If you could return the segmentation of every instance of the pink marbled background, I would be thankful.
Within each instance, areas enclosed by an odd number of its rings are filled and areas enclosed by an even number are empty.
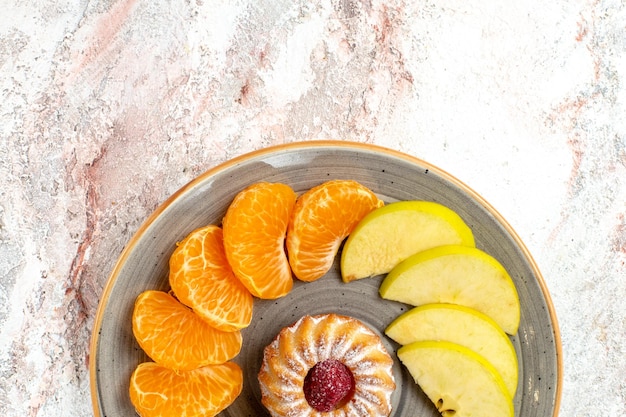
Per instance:
[[[5,3],[0,18],[0,284],[0,416],[91,416],[88,371],[88,344],[99,297],[117,255],[147,215],[174,191],[205,170],[232,157],[265,146],[301,140],[336,138],[378,144],[418,156],[452,173],[488,199],[513,225],[537,260],[551,292],[561,326],[565,368],[561,416],[626,416],[626,278],[626,5],[621,0],[499,2],[371,0],[281,1],[156,0],[46,1]]]

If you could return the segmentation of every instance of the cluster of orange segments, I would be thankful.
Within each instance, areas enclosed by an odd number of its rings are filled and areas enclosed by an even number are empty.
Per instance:
[[[209,225],[191,232],[176,248],[170,258],[169,282],[172,292],[146,291],[137,298],[133,314],[133,332],[140,346],[154,362],[141,363],[132,374],[130,385],[131,402],[141,417],[164,416],[214,416],[229,406],[241,392],[243,384],[242,370],[232,360],[240,351],[242,343],[241,330],[250,324],[254,298],[275,299],[286,295],[293,287],[293,275],[300,280],[310,282],[322,277],[331,267],[342,242],[366,214],[384,204],[373,192],[355,181],[347,180],[331,180],[315,187],[299,196],[286,184],[257,182],[238,193],[230,205],[220,226]]]

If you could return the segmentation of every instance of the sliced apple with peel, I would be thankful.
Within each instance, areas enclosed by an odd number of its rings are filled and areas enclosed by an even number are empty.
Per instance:
[[[414,342],[421,341],[436,340],[452,342],[466,347],[482,356],[493,365],[502,378],[511,397],[515,395],[518,382],[518,363],[515,349],[509,338],[497,324],[489,317],[471,308],[459,305],[449,304],[427,304],[412,309],[398,317],[386,328],[385,333],[392,339],[402,345],[407,345]]]
[[[369,213],[359,222],[346,241],[341,256],[341,267],[342,279],[346,282],[387,273],[400,262],[417,252],[440,245],[456,244],[474,247],[473,232],[458,214],[442,204],[428,201],[402,201],[388,204]]]
[[[501,377],[496,370],[485,358],[465,347],[454,343],[443,341],[426,341],[412,343],[402,347],[398,351],[398,357],[423,391],[435,405],[443,417],[514,417],[514,410],[512,399]]]
[[[401,302],[415,306],[433,303],[447,303],[463,305],[479,311],[493,319],[506,333],[513,335],[517,332],[520,320],[520,303],[516,288],[510,276],[500,262],[480,249],[457,245],[446,245],[419,252],[400,263],[388,274],[380,285],[379,292],[382,298]]]

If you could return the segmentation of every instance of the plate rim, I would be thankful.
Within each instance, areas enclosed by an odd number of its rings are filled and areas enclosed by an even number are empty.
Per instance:
[[[425,167],[439,175],[469,195],[494,217],[497,222],[507,231],[526,259],[532,269],[545,300],[554,334],[556,353],[556,382],[553,417],[558,417],[562,395],[563,373],[563,359],[561,335],[555,308],[545,280],[536,262],[528,249],[517,233],[505,218],[486,200],[469,186],[448,172],[418,157],[380,145],[346,140],[308,140],[274,145],[255,150],[236,156],[208,169],[181,187],[156,207],[141,224],[122,250],[108,276],[102,291],[94,319],[89,348],[89,378],[92,408],[95,417],[101,417],[100,405],[97,387],[97,351],[104,313],[113,287],[125,262],[133,248],[153,222],[182,195],[211,176],[231,168],[246,161],[281,152],[317,148],[338,148],[383,154]]]

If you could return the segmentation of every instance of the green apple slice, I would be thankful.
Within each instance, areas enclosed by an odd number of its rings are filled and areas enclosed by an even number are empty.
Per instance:
[[[520,302],[514,283],[504,267],[494,258],[480,249],[456,245],[446,245],[419,252],[397,265],[387,276],[380,285],[379,291],[382,298],[401,302],[415,306],[433,303],[447,303],[463,305],[479,311],[492,318],[506,333],[514,335],[519,327],[520,315]]]
[[[398,356],[418,384],[444,417],[514,417],[514,410],[512,399],[501,377],[492,365],[480,355],[465,347],[450,342],[440,341],[425,341],[412,343],[403,347],[398,350]]]
[[[475,245],[472,231],[458,214],[446,206],[428,201],[402,201],[388,204],[371,212],[360,221],[346,241],[341,256],[341,271],[343,280],[347,282],[376,275],[387,273],[400,262],[417,252],[440,245],[455,244],[469,246]]]
[[[518,382],[518,363],[515,349],[509,338],[491,318],[471,308],[459,305],[449,304],[428,304],[414,308],[401,315],[390,324],[385,331],[388,336],[400,344],[405,345],[419,341],[437,340],[455,343],[468,348],[482,356],[491,363],[501,376],[511,397],[515,395]]]

